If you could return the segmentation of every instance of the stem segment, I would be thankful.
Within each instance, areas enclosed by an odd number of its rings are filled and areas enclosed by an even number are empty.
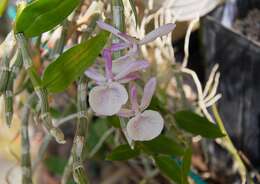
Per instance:
[[[11,124],[13,115],[13,89],[14,81],[22,66],[22,56],[20,51],[17,51],[17,54],[13,57],[15,57],[15,61],[11,68],[10,73],[9,71],[9,76],[8,81],[6,87],[6,89],[4,93],[5,111],[5,117],[6,123],[10,128]]]
[[[33,104],[35,100],[35,95],[33,94],[28,100],[28,101],[24,106],[22,111],[21,130],[21,159],[22,177],[22,184],[32,184],[32,173],[31,166],[30,149],[30,145],[28,131],[28,124],[30,112],[30,109]]]
[[[221,145],[223,145],[228,151],[232,156],[237,165],[239,174],[240,174],[242,182],[242,184],[245,184],[246,182],[246,172],[247,174],[246,168],[237,151],[237,150],[233,144],[225,128],[222,120],[220,116],[217,108],[215,104],[212,107],[212,109],[214,116],[216,120],[216,122],[220,129],[226,136],[222,138],[223,141]]]
[[[22,33],[17,33],[16,36],[22,56],[23,60],[23,65],[27,72],[31,81],[35,91],[40,101],[41,109],[41,118],[43,121],[45,127],[50,134],[55,137],[55,138],[58,143],[65,144],[64,135],[60,129],[53,126],[52,121],[49,111],[48,96],[46,88],[44,88],[41,84],[41,80],[36,71],[33,65],[33,62],[29,54],[27,43],[26,39]]]
[[[83,74],[78,81],[77,95],[78,111],[77,126],[72,149],[73,165],[73,176],[75,181],[80,184],[84,184],[88,183],[88,178],[84,168],[82,155],[85,145],[84,147],[86,140],[86,133],[88,129],[87,105],[87,78]]]

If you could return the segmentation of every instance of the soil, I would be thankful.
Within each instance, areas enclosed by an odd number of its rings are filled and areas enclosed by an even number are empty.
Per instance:
[[[249,38],[249,39],[254,41],[260,43],[260,10],[258,9],[252,9],[252,10],[248,12],[247,16],[241,19],[239,19],[235,20],[233,27],[233,28],[237,30],[244,35]]]

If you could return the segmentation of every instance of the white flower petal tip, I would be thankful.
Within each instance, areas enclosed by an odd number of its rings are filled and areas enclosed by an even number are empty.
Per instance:
[[[163,129],[164,125],[164,121],[162,117],[158,112],[151,110],[147,110],[142,113],[130,119],[127,125],[127,132],[130,138],[136,141],[146,141],[151,140],[159,136]]]
[[[167,23],[169,24],[166,24],[148,33],[139,43],[140,45],[147,44],[147,43],[152,41],[159,37],[166,35],[172,31],[173,31],[176,26],[176,25],[172,23]]]
[[[128,94],[127,91],[124,86],[118,83],[114,82],[103,85],[97,86],[92,89],[89,94],[89,102],[90,106],[95,113],[101,115],[110,116],[118,113],[123,105],[127,102],[128,98]]]

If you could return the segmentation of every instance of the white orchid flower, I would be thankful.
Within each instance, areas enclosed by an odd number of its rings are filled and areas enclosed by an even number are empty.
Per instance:
[[[123,108],[119,111],[118,115],[122,117],[126,117],[128,118],[133,117],[128,121],[126,129],[127,133],[127,134],[132,140],[139,141],[147,141],[153,139],[158,136],[159,136],[164,126],[164,121],[161,115],[156,111],[150,110],[146,110],[148,107],[150,103],[156,87],[156,80],[157,79],[153,78],[146,83],[140,105],[138,104],[136,86],[132,86],[130,94],[131,109],[127,109]]]
[[[136,72],[143,69],[147,68],[150,64],[146,61],[136,61],[129,63],[127,67],[116,75],[112,74],[112,49],[106,48],[103,52],[103,57],[105,61],[105,76],[104,76],[93,69],[87,70],[85,73],[88,77],[96,81],[98,85],[91,90],[89,94],[89,102],[90,106],[93,110],[93,111],[99,115],[103,115],[110,116],[118,113],[122,106],[127,102],[128,98],[128,94],[126,88],[120,83],[126,83],[137,78]]]

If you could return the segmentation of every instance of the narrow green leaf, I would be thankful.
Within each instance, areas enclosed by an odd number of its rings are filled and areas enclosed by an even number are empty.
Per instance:
[[[32,37],[40,35],[40,34],[50,30],[59,24],[77,7],[80,2],[80,0],[36,0],[31,3],[24,9],[23,10],[17,19],[16,24],[15,31],[18,32],[23,32],[26,37]]]
[[[93,64],[96,58],[99,54],[105,45],[109,34],[109,33],[104,31],[96,36],[80,44],[71,48],[64,53],[47,67],[44,73],[43,78],[43,85],[47,88],[49,92],[54,93],[63,91],[75,80],[81,75],[82,75],[87,68]]]
[[[159,155],[161,156],[156,156],[154,157],[155,161],[156,164],[162,173],[169,178],[179,184],[181,184],[182,179],[181,176],[181,169],[175,161],[169,156]]]
[[[6,9],[9,2],[9,0],[1,0],[0,3],[0,17],[2,17]]]
[[[136,142],[137,146],[138,146],[145,152],[149,154],[164,154],[169,155],[182,156],[184,153],[184,148],[173,140],[163,135],[160,135],[160,136],[150,141]]]
[[[183,184],[187,184],[188,182],[188,175],[190,170],[191,162],[192,154],[192,150],[193,149],[189,148],[185,151],[183,158],[182,164],[181,166],[182,178],[182,182]]]
[[[136,8],[135,3],[135,1],[133,0],[129,0],[129,2],[131,6],[131,8],[134,14],[136,25],[136,27],[139,23],[139,21]]]
[[[224,135],[219,128],[219,127],[214,124],[206,119],[206,118],[200,116],[190,111],[180,111],[176,113],[175,113],[174,117],[175,117],[176,122],[180,128],[181,128],[191,133],[196,135],[200,135],[207,138],[212,138],[223,137]]]
[[[138,156],[140,152],[138,150],[134,149],[134,150],[130,148],[128,144],[123,144],[125,145],[121,145],[115,148],[106,158],[108,160],[127,160]]]

